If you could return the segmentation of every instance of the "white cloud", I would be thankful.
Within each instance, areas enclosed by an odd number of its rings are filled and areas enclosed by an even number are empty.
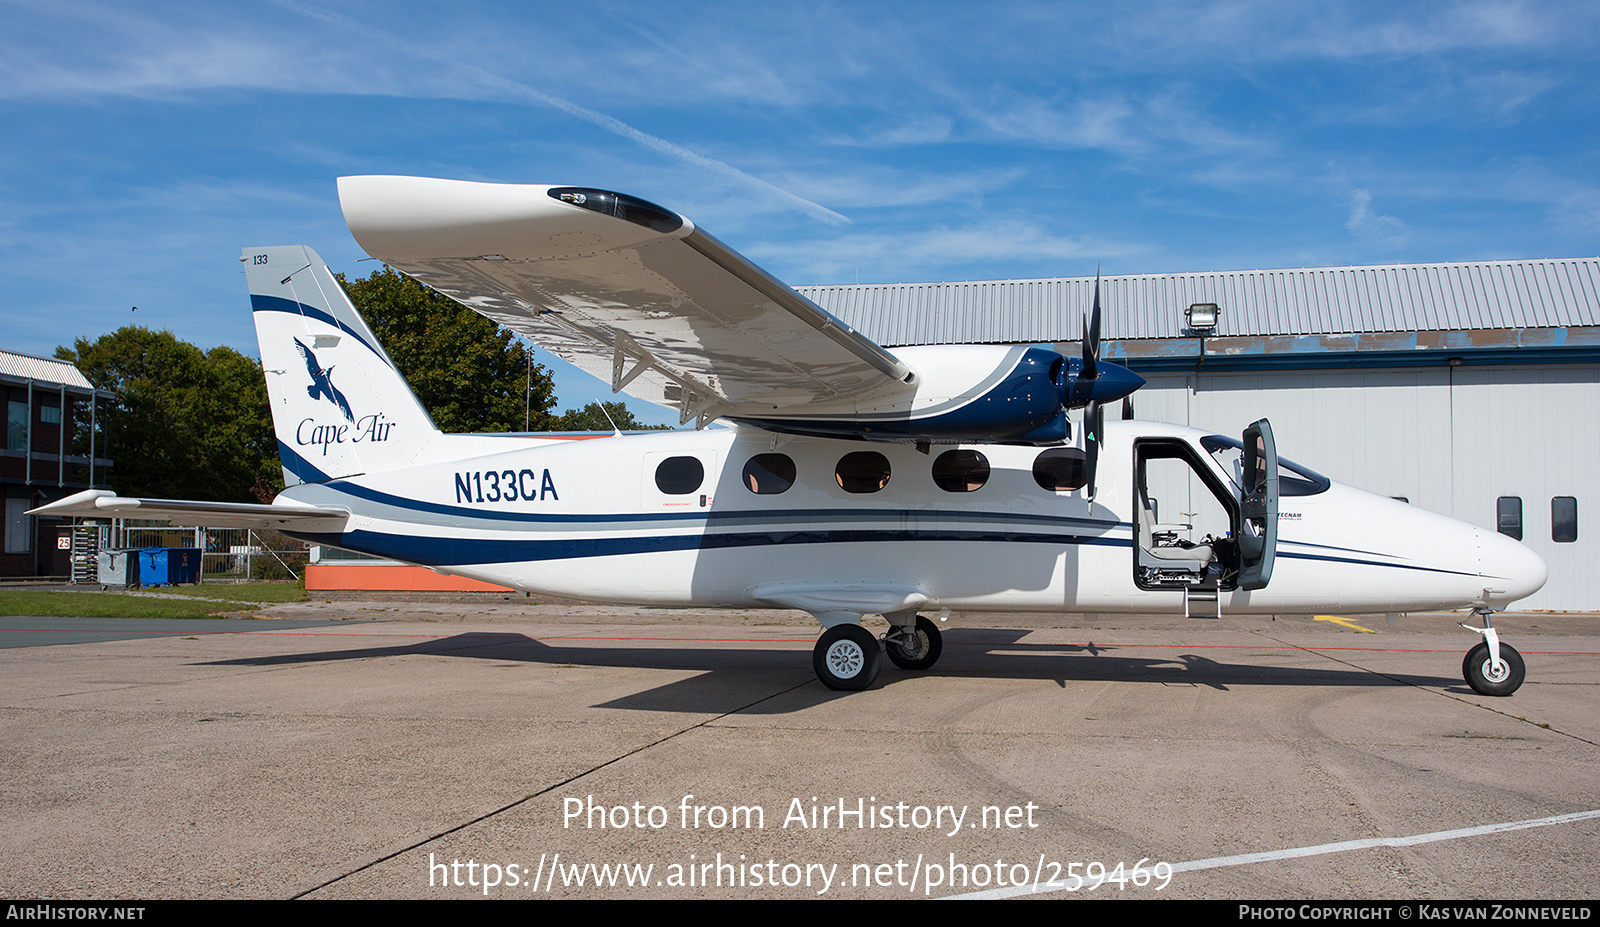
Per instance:
[[[1039,277],[1079,273],[1097,259],[1148,253],[1143,246],[1097,239],[1088,233],[1069,234],[1051,230],[1028,218],[987,217],[969,224],[907,230],[888,229],[849,233],[827,240],[787,241],[780,244],[752,244],[746,252],[755,259],[773,266],[783,263],[785,281],[793,284],[916,281],[935,279],[986,279],[998,276],[985,267],[1031,265],[1042,267]]]
[[[1351,192],[1349,217],[1345,224],[1346,229],[1358,237],[1370,243],[1392,249],[1402,248],[1409,240],[1410,232],[1405,223],[1396,217],[1374,213],[1371,208],[1372,196],[1367,189],[1356,189]]]

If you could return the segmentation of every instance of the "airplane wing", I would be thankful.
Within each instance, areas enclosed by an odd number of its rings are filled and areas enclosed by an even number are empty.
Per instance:
[[[225,503],[121,497],[108,490],[86,490],[29,511],[30,515],[107,518],[132,518],[165,520],[174,525],[226,528],[291,529],[296,531],[337,533],[342,531],[350,514],[342,509],[291,503],[259,504]]]
[[[338,179],[342,208],[355,239],[371,254],[640,399],[679,406],[682,421],[779,413],[814,405],[863,410],[901,402],[914,393],[916,376],[906,364],[674,212],[632,197],[588,188],[493,184],[398,176],[354,176]]]

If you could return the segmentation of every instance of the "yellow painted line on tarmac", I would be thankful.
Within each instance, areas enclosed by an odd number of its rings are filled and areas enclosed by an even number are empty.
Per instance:
[[[1379,633],[1371,629],[1359,625],[1349,619],[1340,616],[1324,615],[1313,616],[1313,620],[1320,621],[1329,621],[1351,629],[1361,631],[1367,633]]]

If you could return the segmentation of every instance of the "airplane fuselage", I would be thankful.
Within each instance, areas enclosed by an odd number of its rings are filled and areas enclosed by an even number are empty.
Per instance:
[[[1034,474],[1040,448],[999,445],[934,446],[925,454],[912,445],[778,435],[757,429],[735,428],[571,440],[502,438],[503,452],[290,488],[285,495],[296,502],[347,508],[353,515],[341,535],[301,535],[308,540],[408,562],[520,589],[598,601],[683,606],[803,607],[830,624],[850,616],[925,608],[1100,612],[1184,611],[1184,588],[1155,580],[1149,550],[1158,543],[1139,528],[1135,471],[1150,446],[1183,456],[1205,499],[1167,495],[1166,507],[1202,528],[1224,548],[1238,527],[1236,477],[1201,444],[1207,433],[1164,424],[1127,421],[1107,424],[1096,496],[1044,488]],[[1276,573],[1267,589],[1239,589],[1217,568],[1223,614],[1297,613],[1331,610],[1388,612],[1499,606],[1535,591],[1546,577],[1543,563],[1526,548],[1496,533],[1341,484],[1328,482],[1312,493],[1284,496],[1279,508]],[[1184,507],[1215,509],[1209,527]],[[966,451],[953,478],[946,452]]]

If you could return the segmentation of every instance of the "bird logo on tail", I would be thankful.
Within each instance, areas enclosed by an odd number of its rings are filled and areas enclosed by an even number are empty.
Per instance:
[[[322,368],[311,349],[295,338],[294,343],[306,363],[308,373],[312,380],[312,384],[306,388],[311,399],[326,398],[337,406],[347,420],[354,422],[355,418],[351,406],[346,398],[331,382],[332,367]]]

